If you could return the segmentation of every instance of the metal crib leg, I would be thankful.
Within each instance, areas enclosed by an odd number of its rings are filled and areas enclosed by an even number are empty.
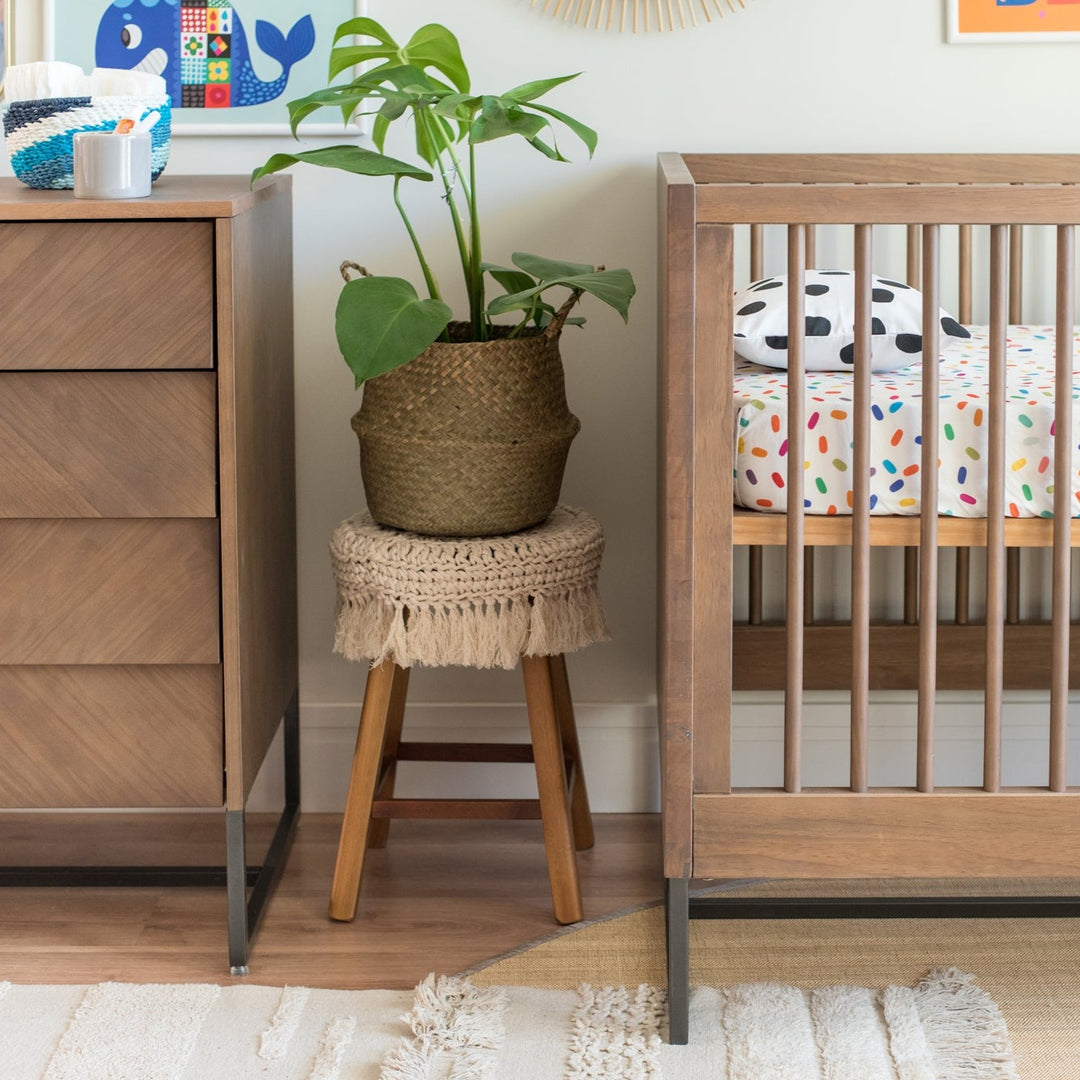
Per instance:
[[[688,1043],[689,1001],[689,878],[667,878],[665,884],[666,931],[668,991],[669,1043],[675,1045],[684,1045]]]
[[[230,973],[235,976],[248,974],[249,928],[248,924],[245,820],[244,811],[226,811],[226,860],[229,952]]]

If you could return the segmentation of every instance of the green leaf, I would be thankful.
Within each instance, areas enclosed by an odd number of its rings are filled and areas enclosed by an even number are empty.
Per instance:
[[[431,173],[410,164],[359,146],[347,144],[321,148],[296,154],[279,153],[274,155],[262,166],[252,172],[252,184],[261,177],[289,167],[297,163],[304,163],[336,169],[356,174],[374,176],[402,176],[430,182],[433,178]]]
[[[592,295],[615,309],[627,321],[630,302],[636,290],[631,274],[625,268],[585,273],[544,280],[532,288],[497,298],[488,305],[488,315],[495,315],[524,308],[531,303],[532,298],[554,286],[561,286]]]
[[[469,89],[469,75],[462,58],[458,41],[448,29],[438,24],[428,24],[418,29],[405,46],[399,46],[380,24],[369,18],[358,18],[345,22],[336,30],[328,75],[332,79],[342,72],[371,60],[384,59],[388,63],[364,73],[369,77],[391,66],[410,65],[422,70],[432,68],[444,75],[459,92],[467,93]],[[374,37],[378,45],[359,45],[337,46],[337,42],[346,37]]]
[[[554,260],[544,257],[521,252],[516,252],[511,255],[511,260],[515,266],[539,280],[550,280],[584,274],[592,273],[595,269],[593,265],[567,262]]]
[[[532,108],[547,115],[554,117],[569,128],[586,145],[591,159],[595,152],[598,141],[597,133],[592,129],[564,113],[544,105],[532,104]]]
[[[489,273],[496,282],[503,287],[507,293],[513,293],[523,291],[538,283],[527,274],[487,262],[481,264],[482,272]]]
[[[474,121],[470,130],[470,142],[477,144],[512,135],[520,135],[530,140],[548,125],[548,121],[528,113],[517,103],[507,101],[491,95],[483,95],[480,115]]]
[[[470,78],[462,57],[458,40],[446,27],[434,23],[425,25],[415,32],[403,51],[407,61],[422,67],[433,67],[445,75],[459,92],[466,93],[470,90]]]
[[[413,286],[404,279],[389,277],[367,277],[348,282],[341,292],[336,310],[336,331],[339,347],[354,376],[358,387],[366,380],[394,369],[414,359],[439,337],[451,319],[451,308],[440,300],[419,298]]]
[[[542,96],[557,86],[577,78],[580,73],[571,75],[529,82],[508,91],[501,95],[504,99],[508,99],[519,102],[531,101]]]

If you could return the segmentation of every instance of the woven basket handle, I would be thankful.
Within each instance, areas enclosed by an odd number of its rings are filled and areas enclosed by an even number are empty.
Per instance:
[[[573,308],[579,300],[582,294],[582,290],[573,290],[568,298],[557,311],[553,319],[544,330],[545,337],[558,338],[561,334],[565,321]]]

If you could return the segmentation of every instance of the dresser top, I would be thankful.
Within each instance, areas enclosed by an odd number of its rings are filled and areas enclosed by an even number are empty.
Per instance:
[[[0,221],[27,220],[123,220],[175,218],[234,217],[281,190],[289,190],[292,177],[279,175],[261,179],[252,191],[248,176],[166,175],[155,182],[150,197],[124,200],[98,200],[76,199],[70,190],[34,190],[16,179],[0,177]]]

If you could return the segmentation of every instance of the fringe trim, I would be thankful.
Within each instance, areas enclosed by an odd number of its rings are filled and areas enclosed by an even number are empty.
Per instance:
[[[666,992],[646,984],[639,985],[634,993],[624,986],[597,988],[584,984],[578,989],[578,1003],[571,1018],[571,1032],[566,1072],[568,1080],[660,1080],[660,1029],[665,1010]]]
[[[1019,1080],[1012,1045],[1003,1016],[993,999],[977,985],[974,977],[955,968],[938,968],[930,972],[914,989],[914,1004],[923,1027],[929,1052],[934,1063],[936,1080]]]
[[[310,993],[308,987],[283,987],[278,1007],[269,1026],[261,1035],[258,1053],[259,1058],[269,1061],[283,1059],[298,1027]]]
[[[388,660],[405,669],[415,664],[513,669],[522,655],[554,655],[566,653],[609,638],[600,597],[595,587],[568,590],[560,594],[442,606],[428,605],[411,607],[374,596],[338,597],[334,651],[353,661],[371,659],[373,666]]]
[[[510,998],[503,988],[477,988],[468,979],[452,976],[436,976],[432,973],[416,987],[413,1009],[401,1019],[413,1030],[413,1039],[404,1038],[385,1057],[379,1080],[432,1080],[437,1075],[448,1080],[485,1080],[493,1064],[494,1055],[481,1052],[497,1049],[506,1037],[504,1017]]]
[[[357,1023],[357,1017],[350,1015],[334,1016],[326,1026],[312,1070],[308,1080],[338,1080],[345,1054],[353,1038]]]

